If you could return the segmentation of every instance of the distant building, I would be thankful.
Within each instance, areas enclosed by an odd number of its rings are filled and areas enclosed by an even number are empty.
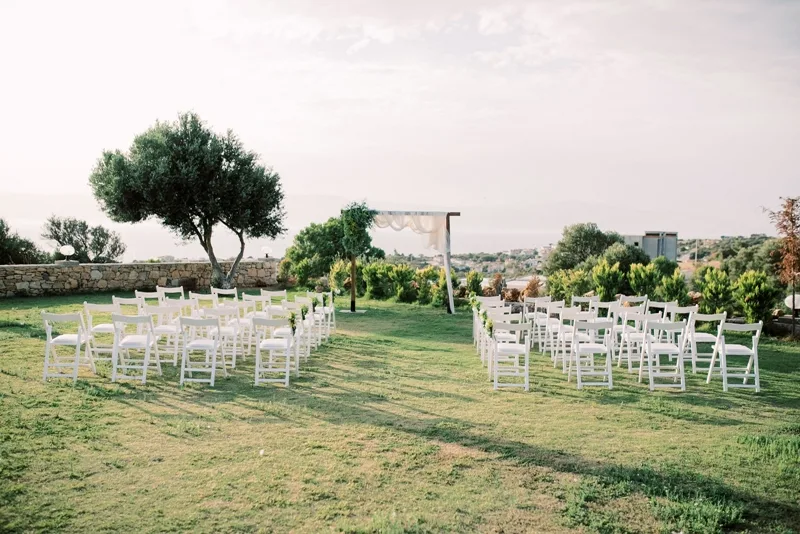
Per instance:
[[[678,232],[647,231],[642,235],[629,235],[623,236],[624,244],[631,245],[643,249],[652,260],[659,256],[663,256],[672,261],[677,261],[678,253]]]

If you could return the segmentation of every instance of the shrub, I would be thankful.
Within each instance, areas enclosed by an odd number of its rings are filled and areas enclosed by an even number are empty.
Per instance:
[[[771,310],[782,293],[772,283],[767,274],[761,271],[748,270],[741,275],[735,284],[734,293],[736,300],[741,307],[747,322],[752,323],[760,321],[767,322],[771,317]]]
[[[637,263],[630,266],[630,271],[628,274],[629,282],[631,291],[636,295],[641,296],[654,296],[656,288],[660,282],[661,276],[655,265],[652,263],[645,265]]]
[[[302,286],[307,286],[311,270],[311,266],[309,260],[306,258],[304,258],[293,266],[293,273],[296,279],[298,284]]]
[[[475,271],[471,271],[466,275],[466,280],[467,292],[470,293],[480,294],[482,285],[483,275],[479,272]]]
[[[573,295],[583,295],[591,290],[592,283],[589,274],[579,268],[573,270],[557,271],[548,278],[548,285],[549,293],[553,300],[565,300],[569,301]]]
[[[592,269],[592,278],[597,296],[602,302],[612,301],[621,289],[624,276],[619,267],[619,262],[610,266],[607,260],[603,259]]]
[[[340,259],[332,265],[328,278],[331,289],[337,294],[343,294],[345,290],[345,283],[350,275],[350,263]]]
[[[366,297],[373,299],[380,300],[389,298],[394,295],[394,289],[391,277],[395,266],[382,261],[368,263],[363,270],[364,278],[366,282]]]
[[[290,259],[286,258],[283,258],[278,265],[277,280],[280,283],[285,283],[288,279],[291,274],[292,270],[292,263]]]
[[[431,303],[432,298],[432,289],[431,285],[438,277],[438,273],[436,268],[432,266],[427,266],[417,270],[415,278],[417,286],[418,296],[418,302],[423,305]]]
[[[503,292],[503,300],[510,302],[519,302],[521,293],[518,289],[514,288],[506,288]]]
[[[679,266],[677,262],[668,259],[663,255],[657,257],[651,261],[651,263],[659,274],[658,278],[659,282],[664,276],[671,277],[675,270],[679,268]]]
[[[732,301],[732,289],[729,277],[722,269],[710,268],[705,271],[703,282],[703,289],[702,293],[703,297],[700,303],[700,309],[701,313],[720,313],[724,311],[728,311]]]
[[[676,267],[672,274],[667,276],[662,277],[660,282],[656,289],[655,294],[656,298],[663,302],[668,302],[677,301],[680,306],[685,306],[689,304],[690,299],[685,278],[681,272],[680,268]]]
[[[350,261],[341,259],[335,262],[332,267],[328,278],[330,287],[336,294],[341,295],[349,292],[350,288],[350,271],[351,265]],[[364,279],[363,269],[363,265],[361,261],[357,261],[356,267],[357,287],[357,296],[364,296],[366,289],[366,283]]]
[[[448,303],[448,299],[446,277],[446,271],[443,267],[438,270],[438,275],[436,283],[433,285],[432,290],[431,301],[434,306],[446,306]],[[458,283],[457,280],[455,271],[451,268],[451,278],[454,288],[454,293]]]
[[[537,275],[533,275],[527,284],[525,288],[522,293],[523,297],[533,298],[538,297],[542,294],[543,290],[543,286],[541,278]]]
[[[547,279],[547,290],[553,301],[560,301],[566,299],[567,287],[567,270],[560,270],[552,273]]]
[[[496,295],[502,294],[502,291],[505,285],[503,277],[501,273],[495,273],[492,278],[490,282],[490,286],[494,289]]]
[[[414,302],[417,298],[417,289],[416,284],[414,284],[416,272],[414,268],[406,264],[395,265],[389,276],[394,286],[395,295],[398,301],[407,303]]]
[[[714,269],[711,265],[704,264],[697,268],[694,273],[692,280],[692,289],[697,292],[702,293],[705,285],[705,275],[710,269]]]

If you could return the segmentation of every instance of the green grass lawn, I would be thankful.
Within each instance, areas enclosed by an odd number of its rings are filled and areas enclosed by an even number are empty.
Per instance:
[[[110,295],[0,300],[0,531],[255,532],[672,532],[800,532],[800,347],[766,339],[761,349],[762,394],[740,389],[724,394],[719,380],[707,386],[698,374],[689,379],[687,392],[650,392],[625,372],[615,369],[615,390],[578,390],[540,354],[532,357],[532,389],[494,391],[471,345],[471,318],[465,310],[453,317],[432,308],[366,301],[367,315],[338,314],[339,330],[330,343],[313,354],[292,387],[253,386],[252,356],[213,389],[205,386],[178,387],[177,371],[169,364],[161,377],[150,375],[147,385],[110,383],[110,368],[100,365],[98,377],[85,373],[76,385],[66,381],[41,382],[44,335],[39,312],[78,310],[83,301],[110,302]]]

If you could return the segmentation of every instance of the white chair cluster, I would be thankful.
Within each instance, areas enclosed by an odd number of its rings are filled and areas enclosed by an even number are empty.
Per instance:
[[[686,389],[685,367],[690,364],[693,373],[705,372],[709,384],[714,376],[721,376],[724,392],[732,387],[760,389],[758,346],[763,324],[735,324],[726,321],[726,314],[700,314],[697,306],[679,306],[677,302],[656,302],[644,297],[622,296],[614,302],[600,302],[598,297],[573,297],[568,307],[565,301],[552,301],[550,297],[524,298],[524,302],[504,302],[498,297],[476,297],[473,313],[473,338],[482,362],[487,368],[495,387],[520,386],[529,389],[529,362],[531,349],[549,355],[554,367],[560,367],[570,382],[574,374],[578,389],[588,386],[613,387],[613,363],[620,367],[625,364],[629,373],[637,373],[640,384],[647,375],[650,390],[665,388]],[[750,334],[750,345],[726,343],[725,333]],[[522,377],[521,383],[502,381],[505,376]],[[701,343],[709,346],[708,352],[699,352]],[[712,333],[697,328],[704,323]]]
[[[170,362],[176,367],[180,358],[180,383],[199,382],[214,385],[218,372],[227,377],[229,371],[236,368],[237,360],[255,354],[255,383],[276,382],[289,386],[290,375],[299,376],[301,360],[306,361],[312,351],[328,340],[337,327],[332,293],[309,293],[290,302],[286,291],[261,290],[257,295],[241,294],[235,289],[212,289],[210,294],[185,293],[182,287],[158,287],[156,292],[136,291],[133,298],[112,297],[111,304],[84,303],[83,313],[58,314],[42,312],[46,335],[43,380],[50,378],[77,378],[80,366],[96,372],[95,361],[111,361],[113,382],[120,380],[138,380],[146,384],[148,370],[162,374],[161,363]]]

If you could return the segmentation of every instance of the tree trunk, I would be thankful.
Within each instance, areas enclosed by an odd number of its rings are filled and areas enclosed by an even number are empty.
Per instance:
[[[356,308],[356,283],[357,285],[356,274],[357,271],[356,266],[356,257],[352,255],[351,260],[351,272],[350,281],[351,289],[350,287],[351,298],[350,311],[355,314]]]
[[[796,277],[792,277],[792,308],[791,312],[792,320],[792,338],[796,337],[795,325],[796,327],[796,315],[797,315],[795,298],[796,299]]]

